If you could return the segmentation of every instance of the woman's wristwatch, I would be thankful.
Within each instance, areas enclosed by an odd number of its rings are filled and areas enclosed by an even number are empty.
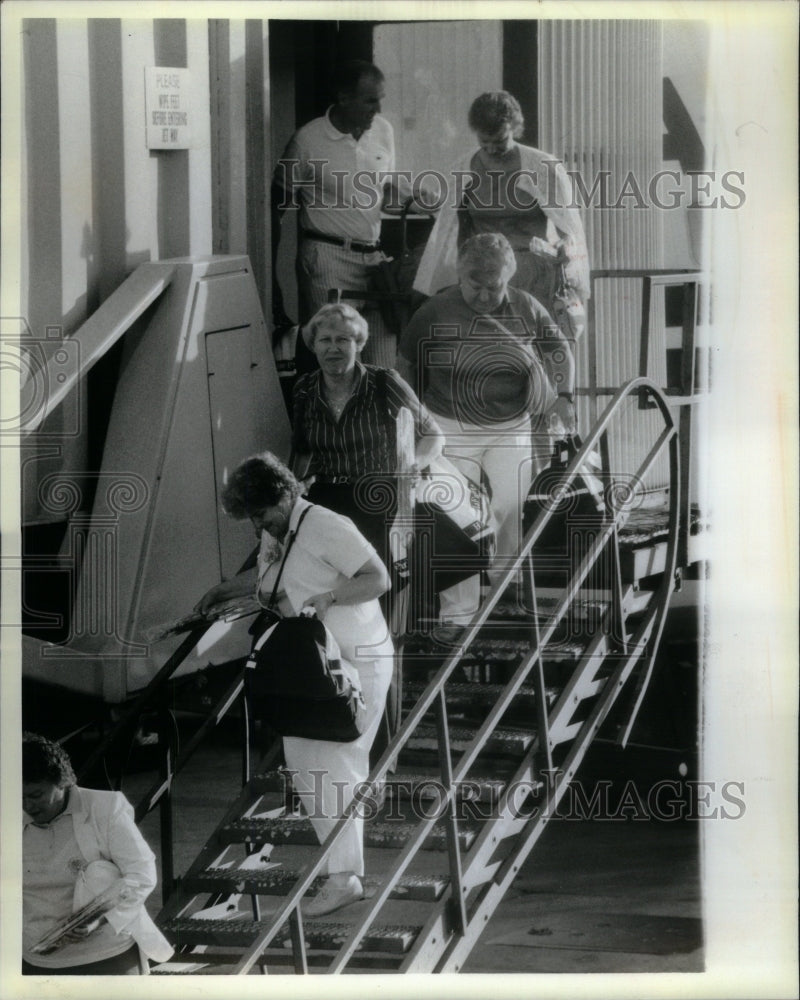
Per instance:
[[[336,597],[333,591],[332,590],[327,593],[329,594],[331,605],[335,604],[337,603],[336,598]]]

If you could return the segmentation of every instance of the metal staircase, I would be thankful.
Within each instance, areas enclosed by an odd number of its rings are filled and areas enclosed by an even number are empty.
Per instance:
[[[543,509],[528,530],[518,557],[492,588],[469,627],[449,646],[427,634],[408,635],[400,645],[406,684],[404,724],[323,845],[317,844],[309,819],[292,809],[290,776],[279,768],[279,742],[272,745],[157,919],[176,948],[175,958],[154,970],[159,973],[244,974],[252,972],[458,972],[566,793],[592,741],[620,698],[625,713],[617,737],[625,745],[646,692],[676,576],[679,541],[691,537],[692,527],[683,521],[679,428],[667,395],[643,376],[617,390],[559,482],[566,491],[587,468],[590,454],[607,455],[607,435],[631,403],[654,408],[660,416],[658,431],[624,489],[607,474],[603,517],[589,528],[569,565],[564,588],[536,586],[542,563],[539,543],[556,509]],[[316,889],[326,855],[359,808],[365,817],[366,874],[364,899],[324,918],[304,921],[299,901]],[[658,508],[640,489],[662,454],[668,455],[669,481]],[[397,773],[388,773],[393,759],[400,759]]]
[[[309,821],[293,809],[290,776],[280,768],[280,740],[271,742],[255,770],[251,763],[256,733],[243,692],[242,663],[229,664],[216,699],[207,699],[199,728],[180,748],[175,742],[170,712],[173,675],[210,626],[196,622],[146,688],[123,708],[117,722],[82,764],[80,777],[121,781],[124,762],[114,769],[114,748],[129,742],[144,712],[155,717],[160,759],[158,776],[136,807],[137,822],[157,806],[160,813],[163,908],[158,920],[176,947],[176,956],[154,972],[198,974],[268,972],[457,972],[575,780],[585,754],[605,723],[623,747],[628,740],[650,680],[671,593],[684,568],[703,559],[703,527],[696,519],[689,488],[694,406],[707,392],[708,373],[694,344],[699,272],[599,272],[600,277],[636,277],[644,281],[640,376],[620,388],[599,385],[593,366],[583,394],[589,397],[593,428],[559,482],[566,491],[587,468],[588,455],[600,452],[605,487],[602,519],[572,525],[580,537],[558,587],[540,550],[553,514],[545,509],[530,526],[517,558],[488,594],[469,627],[449,645],[421,631],[398,643],[406,680],[404,725],[323,846],[316,843]],[[234,708],[242,717],[242,791],[183,877],[175,878],[172,815],[176,779],[202,740]],[[364,810],[366,855],[365,899],[321,920],[303,920],[299,902],[316,891],[325,856],[357,809]],[[652,287],[661,284],[683,285],[683,331],[679,383],[662,390],[646,377]],[[652,410],[658,415],[636,469],[610,471],[609,442],[626,409]],[[644,488],[648,471],[667,457],[668,481],[658,494]]]

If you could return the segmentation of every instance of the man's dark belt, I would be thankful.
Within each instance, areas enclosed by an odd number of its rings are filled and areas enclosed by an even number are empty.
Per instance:
[[[380,242],[370,243],[366,243],[351,239],[322,233],[304,228],[300,231],[303,237],[339,246],[345,249],[361,253],[371,253],[380,250]]]

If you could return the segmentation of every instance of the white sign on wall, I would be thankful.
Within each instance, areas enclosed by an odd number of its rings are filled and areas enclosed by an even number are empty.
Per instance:
[[[146,140],[148,149],[189,149],[191,140],[191,73],[187,68],[145,67]]]

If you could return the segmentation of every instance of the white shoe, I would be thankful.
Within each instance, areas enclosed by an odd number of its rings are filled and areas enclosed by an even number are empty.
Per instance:
[[[314,897],[302,900],[301,908],[303,917],[315,917],[322,916],[363,898],[363,887],[359,877],[352,873],[337,873],[328,877],[320,889]]]

